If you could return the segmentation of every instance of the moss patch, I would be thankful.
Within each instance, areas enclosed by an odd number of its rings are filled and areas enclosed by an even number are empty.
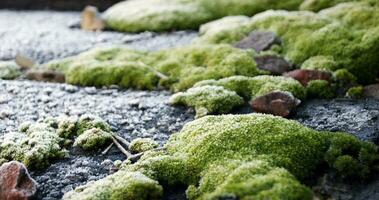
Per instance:
[[[206,31],[198,41],[200,43],[232,43],[244,38],[235,36],[244,33],[245,35],[254,30],[266,30],[275,32],[283,41],[281,52],[287,59],[299,66],[309,59],[319,56],[323,56],[324,64],[327,57],[336,63],[331,66],[338,66],[332,70],[344,68],[357,77],[359,82],[364,83],[373,82],[379,71],[378,65],[379,61],[379,57],[376,53],[379,49],[379,23],[378,19],[379,7],[376,3],[363,1],[361,2],[353,2],[340,4],[334,7],[324,10],[317,14],[309,12],[299,11],[290,12],[286,11],[267,11],[254,16],[249,21],[242,24],[239,28],[233,27],[229,29],[225,27],[222,32],[218,32]],[[218,26],[223,26],[219,22]]]
[[[0,61],[0,79],[14,79],[18,77],[22,74],[20,69],[16,64],[16,63],[9,61]]]
[[[111,141],[111,133],[107,132],[104,131],[99,128],[93,128],[85,131],[75,139],[74,146],[77,146],[82,148],[86,150],[95,149],[97,149],[105,145]]]
[[[353,136],[343,133],[319,132],[303,126],[297,122],[269,115],[257,114],[244,115],[207,116],[189,123],[179,133],[172,135],[166,146],[167,152],[147,154],[136,163],[131,165],[126,165],[123,169],[111,177],[130,172],[140,172],[148,177],[165,185],[184,184],[189,186],[187,194],[190,199],[217,199],[231,197],[239,199],[312,199],[312,191],[299,182],[310,177],[319,166],[327,164],[345,176],[366,177],[371,171],[378,159],[377,148],[374,144],[360,141]],[[82,194],[86,194],[89,199],[97,196],[90,192],[100,190],[105,179],[98,181],[98,185],[88,185]],[[112,194],[112,189],[103,191],[104,196]],[[70,197],[73,199],[81,197],[80,193]],[[106,186],[110,188],[118,185],[117,182]],[[140,196],[147,193],[140,191]]]
[[[310,81],[306,87],[307,92],[307,96],[311,98],[327,98],[325,99],[333,98],[335,93],[335,92],[332,86],[327,81],[323,80],[312,80],[314,81]]]
[[[181,91],[189,88],[198,81],[209,79],[218,79],[235,75],[239,75],[254,76],[263,73],[257,68],[253,58],[253,52],[248,50],[240,50],[228,45],[193,45],[189,46],[148,53],[129,49],[124,47],[91,50],[69,59],[65,59],[60,62],[56,60],[42,67],[61,70],[65,73],[67,82],[72,84],[92,86],[108,86],[114,84],[127,88],[148,89],[152,89],[158,86],[172,89],[174,91]],[[157,73],[164,74],[167,78],[158,77]]]
[[[137,138],[133,140],[132,140],[129,146],[129,150],[133,152],[133,153],[137,153],[144,152],[150,150],[151,150],[158,147],[160,145],[152,139],[150,138]]]
[[[165,31],[187,29],[196,29],[202,24],[208,21],[216,19],[224,16],[237,15],[246,15],[250,16],[262,11],[270,9],[284,9],[293,10],[298,8],[302,0],[275,1],[276,0],[216,0],[218,1],[209,0],[132,0],[119,3],[108,9],[104,14],[105,21],[109,27],[119,31],[131,32],[152,31]]]

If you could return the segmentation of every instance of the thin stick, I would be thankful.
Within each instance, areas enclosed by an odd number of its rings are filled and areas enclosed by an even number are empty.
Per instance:
[[[113,134],[113,136],[127,147],[129,147],[130,143],[128,141],[121,137],[116,134]]]
[[[152,67],[149,66],[142,62],[139,62],[139,64],[140,64],[147,68],[151,71],[157,76],[162,79],[168,79],[170,78],[166,75],[158,71]]]
[[[106,155],[111,148],[114,144],[113,141],[102,153],[102,155]]]
[[[114,136],[111,137],[113,141],[121,152],[128,158],[134,156],[129,152],[116,140]]]

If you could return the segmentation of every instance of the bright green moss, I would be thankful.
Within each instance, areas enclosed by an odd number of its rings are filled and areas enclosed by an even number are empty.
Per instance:
[[[129,150],[133,152],[133,153],[137,153],[144,152],[150,150],[151,150],[158,147],[159,145],[157,142],[150,138],[137,138],[133,140],[132,141],[129,146]]]
[[[74,146],[77,146],[87,150],[97,149],[107,144],[111,141],[111,133],[107,132],[104,131],[99,128],[93,128],[85,131],[75,139]]]
[[[253,58],[253,52],[234,48],[228,45],[193,45],[188,46],[148,53],[124,48],[119,48],[95,49],[81,54],[71,59],[72,61],[67,64],[67,60],[62,60],[64,67],[60,66],[59,61],[54,61],[43,67],[49,68],[66,69],[62,72],[65,72],[67,83],[92,86],[117,85],[127,88],[148,89],[152,89],[159,85],[177,91],[181,91],[189,88],[198,81],[209,79],[217,79],[237,75],[255,76],[261,73],[257,68]]]
[[[343,133],[320,132],[306,127],[297,122],[269,115],[257,114],[243,115],[207,116],[186,124],[180,132],[171,136],[166,146],[167,152],[154,153],[146,155],[134,164],[125,166],[119,173],[139,172],[160,183],[167,186],[182,184],[190,186],[187,191],[189,199],[216,199],[230,197],[234,197],[238,199],[313,199],[311,190],[304,186],[299,182],[312,176],[319,166],[327,164],[344,176],[365,177],[370,173],[378,159],[377,148],[374,144],[360,141],[353,136]],[[90,187],[82,192],[88,199],[97,198],[91,191],[96,191],[97,187]],[[118,183],[103,186],[111,188]],[[100,186],[107,178],[97,182]],[[142,190],[137,196],[146,194]],[[349,168],[349,163],[355,164]],[[113,193],[111,189],[106,193]]]
[[[283,41],[282,54],[289,60],[298,65],[313,57],[322,55],[334,59],[335,63],[334,65],[347,70],[358,78],[358,82],[367,83],[372,82],[375,78],[379,71],[378,65],[379,59],[376,53],[379,49],[379,33],[378,20],[379,6],[372,3],[358,2],[351,2],[338,5],[334,7],[324,10],[318,14],[302,11],[296,11],[292,12],[284,11],[267,11],[256,15],[250,19],[250,22],[245,23],[238,28],[234,27],[229,29],[225,28],[220,33],[214,32],[205,32],[202,37],[197,41],[200,43],[232,43],[242,39],[235,36],[239,32],[247,35],[250,31],[257,30],[266,30],[275,32]]]
[[[323,80],[313,80],[309,82],[306,88],[307,92],[307,97],[310,98],[324,98],[328,99],[334,97],[335,92],[332,86],[327,81]]]
[[[232,91],[230,91],[222,87],[218,86],[203,86],[191,88],[185,92],[180,92],[173,95],[170,99],[170,103],[177,105],[184,105],[194,107],[196,112],[196,117],[201,117],[210,114],[219,114],[226,113],[230,112],[233,108],[243,105],[244,102],[242,97],[238,96],[238,94]]]
[[[108,123],[107,124],[104,120],[97,116],[85,114],[86,115],[82,115],[78,120],[77,124],[77,128],[76,135],[80,135],[84,133],[85,131],[93,128],[97,128],[106,132],[111,132],[111,129]]]
[[[17,63],[6,61],[0,61],[0,79],[14,79],[20,76],[21,75],[21,71],[19,67],[15,64]]]
[[[162,199],[163,195],[163,190],[161,186],[155,181],[138,172],[130,172],[120,171],[116,173],[105,178],[95,182],[91,182],[84,186],[75,189],[75,190],[68,193],[63,196],[63,200],[121,200],[158,200]]]
[[[51,159],[62,158],[67,156],[67,151],[61,147],[63,139],[59,137],[54,128],[50,126],[46,123],[41,122],[39,123],[27,123],[23,124],[20,128],[21,132],[14,132],[8,133],[4,135],[0,138],[0,158],[10,161],[15,160],[19,161],[29,167],[36,168],[41,168],[45,167],[49,165]]]
[[[353,87],[349,88],[346,94],[347,97],[354,98],[359,98],[363,97],[363,94],[364,90],[362,86],[355,86],[357,87]]]
[[[338,69],[339,67],[332,56],[315,56],[308,59],[301,65],[301,69],[321,70],[328,71],[334,71]]]
[[[265,0],[187,0],[129,0],[117,4],[107,10],[104,14],[105,21],[109,27],[119,31],[130,32],[153,31],[164,31],[188,29],[196,29],[202,24],[208,21],[216,19],[224,16],[237,15],[246,15],[250,16],[262,11],[270,9],[286,9],[293,10],[297,8],[303,0],[289,0],[287,1]]]
[[[252,77],[238,76],[234,76],[218,80],[207,80],[199,82],[194,87],[209,85],[221,86],[227,89],[235,92],[246,100],[250,100],[250,99],[255,97],[264,95],[274,91],[286,91],[292,93],[296,97],[302,99],[306,98],[306,92],[303,86],[297,81],[291,78],[286,77],[276,76],[263,75],[261,76]]]

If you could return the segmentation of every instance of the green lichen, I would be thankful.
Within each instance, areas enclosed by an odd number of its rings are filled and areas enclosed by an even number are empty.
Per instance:
[[[108,26],[119,31],[130,32],[153,31],[165,31],[187,29],[196,29],[205,22],[226,16],[237,15],[246,15],[250,16],[262,11],[270,9],[284,9],[295,10],[302,2],[302,0],[290,0],[286,1],[264,0],[219,0],[215,1],[211,0],[129,0],[117,4],[107,10],[104,14],[104,18]]]
[[[4,79],[6,80],[10,79],[14,79],[18,77],[22,74],[20,69],[16,64],[16,63],[9,61],[0,61],[0,79]]]
[[[77,146],[82,148],[86,150],[90,150],[97,149],[107,144],[111,141],[112,138],[111,133],[103,131],[102,129],[98,128],[93,128],[85,131],[75,139],[74,146]]]
[[[60,158],[67,156],[67,151],[60,146],[64,140],[57,135],[56,129],[52,127],[46,123],[41,122],[37,123],[27,123],[23,124],[20,128],[20,132],[14,132],[8,133],[4,135],[0,138],[0,158],[10,161],[15,160],[19,161],[29,167],[36,168],[42,168],[48,166],[50,162],[50,160]]]
[[[210,114],[221,114],[230,112],[234,108],[243,105],[244,102],[242,97],[239,96],[236,92],[228,90],[222,87],[218,86],[203,86],[191,88],[185,92],[181,92],[177,93],[170,98],[170,102],[175,105],[184,105],[194,107],[196,112],[196,118],[201,117]]]
[[[231,197],[239,199],[313,199],[313,194],[310,190],[299,182],[312,176],[320,166],[328,165],[346,177],[367,177],[378,160],[377,148],[374,144],[360,141],[353,136],[345,133],[320,132],[306,127],[297,122],[269,115],[257,114],[243,115],[207,116],[189,123],[177,134],[172,135],[165,147],[168,151],[145,155],[141,160],[134,164],[128,165],[110,177],[117,177],[129,172],[139,172],[163,185],[171,186],[177,184],[188,185],[187,195],[189,199],[217,199]],[[114,183],[108,182],[109,178],[99,180],[95,186],[90,185],[80,193],[70,196],[71,199],[80,198],[84,196],[88,199],[94,199],[98,196],[108,197],[113,191],[112,187],[121,186],[118,182],[124,180],[114,178]],[[146,191],[138,191],[134,196],[145,195]],[[110,189],[104,191],[105,187]]]
[[[161,186],[155,181],[138,172],[125,172],[123,171],[109,176],[99,181],[91,182],[84,186],[75,189],[75,190],[68,193],[63,196],[63,200],[122,200],[157,200],[162,199],[163,195],[163,190]]]
[[[317,14],[303,11],[268,11],[258,14],[251,18],[249,22],[245,23],[239,27],[234,27],[229,29],[225,27],[222,32],[205,32],[197,42],[200,43],[233,43],[238,41],[243,38],[236,37],[237,33],[242,33],[246,35],[250,32],[256,30],[266,30],[275,32],[283,41],[282,52],[283,56],[294,63],[299,66],[307,60],[313,57],[319,56],[323,56],[335,61],[335,66],[345,69],[357,77],[359,82],[364,83],[373,82],[379,71],[378,65],[379,59],[376,53],[379,49],[379,5],[372,2],[351,2],[337,5],[337,6],[324,10]]]
[[[349,88],[346,94],[347,97],[354,98],[362,98],[363,96],[364,88],[361,86],[355,86],[357,87],[353,87]]]
[[[95,49],[81,54],[71,59],[72,61],[68,63],[65,59],[61,62],[64,67],[58,65],[59,61],[54,61],[43,66],[46,68],[66,69],[62,71],[65,73],[67,82],[73,84],[91,86],[101,86],[118,85],[126,88],[149,89],[153,89],[158,86],[172,89],[174,91],[181,91],[189,88],[198,81],[209,79],[218,79],[235,75],[255,76],[261,73],[257,68],[253,58],[253,52],[249,50],[242,50],[234,48],[229,45],[192,45],[188,46],[148,53],[119,47],[102,49]],[[158,74],[162,74],[168,77],[162,77]]]
[[[154,149],[155,147],[156,149],[159,145],[157,142],[150,138],[137,138],[133,140],[132,140],[129,146],[129,150],[133,152],[134,153],[139,153]]]
[[[307,97],[310,98],[320,98],[329,99],[334,97],[335,93],[334,89],[333,88],[328,81],[322,80],[311,80],[306,87],[307,93]]]

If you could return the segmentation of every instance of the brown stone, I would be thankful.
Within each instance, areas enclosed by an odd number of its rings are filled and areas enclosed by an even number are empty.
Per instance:
[[[12,161],[4,164],[0,167],[0,200],[27,200],[33,197],[37,190],[37,184],[30,176],[25,166],[21,163],[16,161]]]
[[[100,31],[104,29],[105,28],[105,24],[103,20],[102,20],[100,16],[97,8],[93,6],[86,6],[84,10],[82,12],[81,27],[83,30],[92,31]]]
[[[292,70],[292,64],[285,59],[279,56],[275,55],[260,55],[262,56],[258,56],[254,57],[255,60],[259,69],[268,71],[275,75],[280,75],[291,70]]]
[[[371,84],[373,85],[368,85],[363,88],[363,96],[365,97],[379,99],[379,84]]]
[[[333,75],[329,72],[317,70],[311,70],[300,69],[292,71],[282,74],[287,77],[291,77],[299,81],[303,86],[307,86],[308,83],[313,80],[324,80],[330,82],[331,82],[332,76]]]
[[[280,40],[276,35],[275,33],[267,31],[253,31],[246,37],[240,41],[235,44],[235,47],[243,49],[253,49],[257,52],[259,52],[270,49],[271,46],[275,44],[281,44]]]
[[[258,97],[253,100],[251,104],[254,111],[261,113],[272,114],[277,116],[288,117],[293,110],[299,105],[301,101],[294,97],[291,93],[278,91],[279,92],[272,92],[268,94],[261,96]]]
[[[30,80],[41,81],[47,82],[51,82],[64,83],[65,81],[65,76],[63,73],[51,70],[29,70],[26,74],[26,78]]]

